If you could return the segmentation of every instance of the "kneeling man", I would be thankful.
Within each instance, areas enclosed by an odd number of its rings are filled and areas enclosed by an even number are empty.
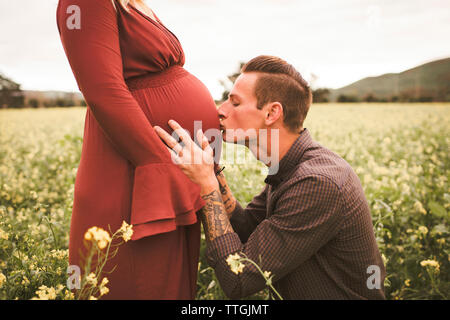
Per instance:
[[[200,148],[174,120],[168,123],[183,141],[182,145],[160,127],[154,128],[170,148],[173,158],[187,176],[201,187],[201,194],[206,203],[200,213],[207,241],[207,261],[214,268],[217,277],[226,295],[235,299],[246,297],[265,288],[266,281],[255,267],[248,263],[238,275],[232,271],[226,261],[229,256],[236,253],[244,254],[259,265],[262,270],[271,272],[274,287],[284,299],[384,299],[384,288],[385,268],[375,239],[370,210],[359,179],[347,162],[336,154],[314,141],[309,132],[303,125],[312,101],[312,94],[308,85],[295,68],[283,60],[273,56],[259,56],[248,62],[243,68],[228,98],[219,108],[224,141],[247,145],[255,156],[270,168],[264,188],[244,210],[233,196],[222,172],[218,173],[213,160],[213,151],[203,133],[199,130],[196,135]],[[203,159],[199,165],[193,159]]]

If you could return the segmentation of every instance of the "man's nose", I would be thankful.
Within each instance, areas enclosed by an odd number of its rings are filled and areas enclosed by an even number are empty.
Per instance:
[[[227,114],[228,114],[226,109],[225,102],[221,104],[218,109],[219,119],[221,119],[222,120],[227,118]]]

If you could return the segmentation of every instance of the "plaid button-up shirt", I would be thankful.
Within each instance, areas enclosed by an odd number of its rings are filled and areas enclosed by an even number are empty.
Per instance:
[[[304,129],[287,153],[279,163],[279,169],[277,173],[266,178],[266,185],[262,192],[254,198],[244,210],[238,202],[230,220],[235,232],[226,234],[215,239],[207,246],[206,255],[208,262],[213,268],[224,292],[231,298],[243,298],[266,288],[265,280],[254,266],[247,263],[242,273],[234,274],[225,260],[231,254],[242,252],[259,265],[263,271],[272,272],[274,286],[284,299],[385,299],[384,290],[385,268],[375,238],[370,210],[359,179],[347,162],[336,154],[312,140],[308,130]]]

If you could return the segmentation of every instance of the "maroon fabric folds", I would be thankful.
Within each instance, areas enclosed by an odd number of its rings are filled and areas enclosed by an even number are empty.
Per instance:
[[[204,201],[198,197],[200,189],[197,185],[192,184],[192,188],[179,189],[180,184],[189,185],[189,181],[185,181],[186,177],[176,165],[172,164],[161,164],[150,164],[136,169],[132,202],[132,206],[131,223],[134,227],[134,232],[131,240],[136,240],[146,236],[175,230],[178,225],[196,224],[196,211],[200,210],[204,205]]]

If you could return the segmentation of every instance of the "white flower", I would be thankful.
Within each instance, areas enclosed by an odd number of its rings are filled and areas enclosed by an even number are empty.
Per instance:
[[[86,278],[86,282],[93,285],[94,286],[96,286],[98,282],[97,279],[96,275],[94,273],[90,273]]]
[[[233,255],[230,254],[226,260],[227,263],[230,267],[231,271],[235,273],[236,274],[242,273],[245,266],[240,260],[241,258],[239,254],[237,253]]]
[[[422,267],[426,267],[429,266],[435,268],[437,270],[439,270],[440,266],[438,262],[434,260],[422,260],[424,261],[420,261],[422,262],[420,263]]]
[[[421,202],[420,201],[416,201],[414,204],[414,209],[418,212],[425,215],[427,214],[427,212],[424,208]]]
[[[425,236],[428,232],[428,228],[424,226],[420,226],[418,229],[419,232],[424,234]]]
[[[126,223],[126,221],[123,221],[121,228],[119,230],[122,234],[122,236],[125,242],[129,241],[130,240],[132,235],[133,235],[133,226]]]
[[[103,249],[111,242],[111,238],[108,232],[101,228],[95,227],[91,227],[85,234],[84,239],[90,241],[94,240],[98,243],[97,244],[100,249]]]

